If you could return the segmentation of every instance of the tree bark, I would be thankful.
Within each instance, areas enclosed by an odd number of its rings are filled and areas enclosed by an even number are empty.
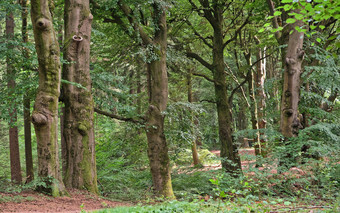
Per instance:
[[[29,91],[26,91],[23,98],[24,123],[24,127],[25,149],[26,171],[26,183],[27,183],[31,182],[34,178],[33,160],[32,153],[32,148],[31,129],[30,108],[31,102],[29,94]],[[22,9],[22,39],[24,43],[28,43],[27,19],[28,13],[27,4],[27,0],[20,0],[21,5]],[[27,60],[29,57],[29,53],[26,47],[23,51],[23,55]],[[25,68],[27,71],[29,68],[27,65]]]
[[[192,127],[194,138],[192,142],[191,148],[192,150],[193,164],[196,165],[201,164],[200,160],[199,159],[197,148],[197,144],[196,143],[197,139],[196,138],[198,137],[196,133],[195,126],[193,129]],[[193,103],[192,85],[192,79],[191,81],[192,75],[192,71],[190,68],[189,71],[187,75],[187,83],[188,101],[189,103]],[[193,114],[192,116],[192,122],[196,127],[195,120],[197,119]]]
[[[9,133],[10,155],[11,175],[11,179],[13,183],[20,184],[22,180],[19,149],[18,132],[18,128],[16,123],[17,121],[17,107],[14,100],[10,100],[9,114],[10,118],[9,127]],[[6,58],[7,68],[7,76],[8,80],[7,83],[8,89],[8,96],[14,99],[15,94],[14,91],[16,86],[15,77],[16,73],[12,58],[13,53],[10,52]],[[14,39],[14,28],[15,26],[13,14],[14,13],[10,12],[6,15],[6,36],[9,43],[7,46],[8,51],[12,51],[13,51],[14,47],[10,42]]]
[[[264,58],[265,54],[265,50],[260,49],[262,48],[257,48],[256,57],[256,58],[258,62],[256,65],[256,72],[254,80],[255,80],[255,85],[256,87],[255,94],[257,101],[257,111],[258,129],[262,129],[262,130],[266,128],[265,113],[265,107],[266,107],[265,103],[266,95],[264,89],[264,83],[266,76],[266,61],[265,59],[261,60],[259,59]],[[265,136],[263,132],[259,132],[259,153],[260,153],[262,157],[266,157],[266,145]],[[255,40],[257,44],[260,44],[260,40],[256,37],[255,36]]]
[[[47,0],[31,0],[31,17],[33,28],[35,41],[35,45],[38,57],[39,69],[39,85],[32,115],[32,121],[34,125],[37,138],[38,166],[38,176],[44,179],[47,186],[38,190],[50,193],[54,196],[59,196],[66,193],[65,187],[62,181],[59,167],[58,144],[58,99],[60,92],[60,86],[61,68],[59,54],[60,56],[59,45],[53,27],[49,1]]]
[[[157,51],[159,60],[156,60],[148,63],[148,72],[150,76],[150,91],[149,92],[150,96],[149,107],[146,116],[147,120],[146,125],[146,133],[148,141],[148,154],[154,189],[158,195],[170,198],[174,197],[172,186],[170,171],[170,161],[168,155],[168,149],[166,139],[164,133],[164,115],[163,113],[166,109],[168,97],[168,80],[166,66],[167,31],[166,16],[164,9],[159,5],[154,5],[154,13],[159,14],[157,26],[154,39],[153,38],[154,51]]]
[[[304,54],[303,47],[303,41],[304,33],[296,31],[294,27],[303,27],[303,21],[297,21],[293,24],[291,24],[290,29],[294,31],[289,35],[288,45],[286,52],[284,55],[282,63],[284,63],[283,90],[282,94],[281,107],[281,122],[280,126],[281,132],[283,136],[288,138],[297,136],[299,130],[302,126],[299,117],[298,105],[300,98],[300,83],[301,67]]]
[[[222,8],[216,8],[215,13],[217,21],[214,28],[213,49],[213,73],[215,92],[216,101],[218,118],[219,130],[219,138],[221,145],[221,149],[222,167],[227,171],[233,173],[240,171],[242,171],[240,158],[239,157],[238,150],[236,145],[233,141],[232,134],[232,118],[231,109],[228,100],[227,86],[225,68],[224,57],[223,50],[224,52],[223,33],[223,25]]]
[[[64,183],[67,188],[76,188],[80,189],[85,188],[90,192],[98,194],[95,153],[94,126],[94,104],[91,92],[90,61],[90,48],[91,26],[93,17],[90,12],[89,1],[65,0],[65,38],[64,53],[65,59],[68,63],[64,64],[63,69],[63,79],[68,81],[78,83],[85,88],[80,88],[68,83],[63,84],[63,100],[65,104],[63,126],[64,124],[63,134],[66,146],[66,156]]]

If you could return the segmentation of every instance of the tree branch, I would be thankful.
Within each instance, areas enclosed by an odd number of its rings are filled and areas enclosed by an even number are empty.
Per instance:
[[[215,83],[215,81],[207,76],[203,74],[199,73],[191,73],[195,76],[197,76],[202,77],[211,82]]]
[[[196,60],[202,64],[204,66],[210,70],[213,71],[213,66],[202,58],[197,54],[192,52],[187,52],[186,55],[187,57],[192,58]]]
[[[279,27],[278,17],[273,15],[275,14],[274,13],[275,8],[274,4],[272,0],[267,0],[267,3],[269,7],[271,17],[272,16],[275,16],[273,18],[272,21],[273,28],[278,29]],[[275,36],[278,42],[281,37],[281,35],[280,31],[276,31],[278,32],[275,32]]]
[[[223,44],[223,48],[225,48],[229,43],[233,41],[237,38],[237,34],[241,31],[243,27],[245,27],[248,22],[249,22],[249,17],[251,16],[248,16],[244,22],[235,32],[234,36],[228,40]]]
[[[194,34],[204,42],[208,47],[212,49],[213,47],[202,35],[197,32],[195,28],[194,28],[189,20],[185,20],[186,23],[191,27],[194,32]]]
[[[123,121],[130,122],[138,124],[144,124],[144,119],[140,120],[137,120],[133,118],[127,118],[111,113],[101,110],[97,108],[94,108],[94,112],[98,113],[99,114],[104,115],[111,118]]]

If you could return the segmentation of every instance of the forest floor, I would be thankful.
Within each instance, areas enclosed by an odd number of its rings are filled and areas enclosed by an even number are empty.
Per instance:
[[[127,202],[120,202],[108,200],[102,197],[99,197],[81,190],[73,190],[69,192],[70,196],[59,197],[55,198],[32,191],[29,191],[17,193],[0,193],[0,213],[11,212],[51,212],[72,213],[79,212],[82,210],[87,211],[99,209],[111,208],[121,206],[130,206],[134,204]],[[205,166],[205,170],[216,170],[221,168],[220,164]],[[254,149],[247,149],[240,152],[241,156],[243,154],[254,155]],[[210,151],[219,157],[219,150],[218,150]],[[242,164],[246,164],[250,162],[245,162]]]
[[[72,213],[77,213],[83,211],[81,210],[87,211],[99,209],[110,208],[121,206],[130,206],[133,204],[126,202],[120,202],[108,200],[80,190],[73,190],[69,192],[70,196],[59,197],[55,198],[48,196],[32,191],[28,192],[14,193],[0,193],[0,213],[15,212],[49,212]]]
[[[132,206],[134,203],[125,202],[121,202],[109,200],[102,197],[96,196],[85,191],[79,190],[73,190],[69,192],[69,196],[55,198],[32,191],[28,191],[17,193],[4,193],[0,192],[0,213],[11,212],[59,212],[66,213],[81,212],[82,210],[87,211],[117,207],[124,206]],[[198,170],[216,170],[221,168],[220,163],[215,165],[207,165]],[[239,151],[241,156],[251,155],[255,155],[254,149],[243,149]],[[243,169],[251,165],[253,165],[255,161],[250,161],[245,158],[242,162]],[[303,174],[303,172],[296,168],[293,173],[298,176]],[[210,151],[219,157],[220,152],[216,150]],[[274,174],[277,172],[275,168],[270,168],[270,173]]]

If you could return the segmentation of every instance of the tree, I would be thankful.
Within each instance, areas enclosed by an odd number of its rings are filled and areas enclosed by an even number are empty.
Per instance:
[[[36,49],[38,57],[39,69],[39,85],[32,115],[32,121],[34,125],[37,138],[38,166],[38,176],[44,179],[47,186],[40,190],[50,193],[54,196],[58,196],[62,195],[66,192],[64,184],[62,181],[59,167],[58,144],[58,100],[60,92],[60,79],[61,75],[60,54],[59,45],[53,27],[51,12],[53,6],[49,0],[31,0],[31,17],[33,28]]]
[[[25,149],[26,171],[26,181],[27,183],[31,182],[34,178],[33,164],[32,149],[31,129],[30,108],[31,104],[30,99],[29,89],[24,95],[23,101],[24,119],[24,125]],[[27,0],[20,0],[20,2],[22,10],[22,38],[23,42],[27,44],[28,42],[27,18],[28,14],[27,4]],[[23,47],[23,55],[26,60],[29,58],[29,53],[27,49]],[[24,68],[26,70],[30,69],[26,62]]]
[[[64,182],[66,187],[71,188],[76,188],[80,189],[85,188],[89,191],[98,194],[95,152],[94,123],[93,119],[94,113],[94,104],[91,92],[92,88],[91,84],[90,69],[90,49],[91,25],[93,17],[90,11],[89,4],[89,0],[78,2],[74,0],[65,0],[65,34],[64,57],[67,62],[63,65],[63,79],[73,83],[64,83],[62,89],[62,99],[65,104],[64,110],[63,131],[63,137],[66,145],[65,161],[65,167]],[[75,83],[82,86],[77,86],[72,84]]]
[[[282,50],[282,65],[284,69],[283,80],[283,86],[281,104],[281,115],[280,130],[284,137],[292,137],[297,136],[299,130],[302,126],[299,117],[298,105],[300,98],[300,83],[301,67],[304,54],[303,47],[303,41],[304,33],[298,30],[302,28],[304,24],[302,20],[291,21],[291,18],[288,18],[288,12],[285,11],[281,13],[281,20],[274,13],[275,8],[274,4],[271,0],[267,0],[271,15],[274,16],[272,21],[274,29],[279,29],[281,22],[285,24],[281,34],[279,30],[274,34],[279,44],[288,46]],[[296,9],[289,12],[298,14],[300,10]]]
[[[151,5],[147,4],[147,8],[144,12],[142,7],[136,7],[131,8],[125,1],[119,0],[114,8],[110,8],[110,18],[106,17],[104,19],[105,22],[114,23],[118,24],[125,33],[136,42],[146,49],[148,53],[146,57],[147,71],[149,104],[148,109],[145,115],[145,127],[148,143],[148,155],[154,190],[156,195],[172,198],[174,197],[171,180],[170,169],[170,162],[168,154],[168,148],[164,132],[164,112],[166,109],[168,98],[168,79],[166,65],[167,37],[166,8],[166,3],[162,1],[154,1]],[[149,29],[144,29],[148,23],[146,15],[151,6],[152,12],[150,16],[153,23],[154,29],[149,33]],[[141,17],[135,17],[139,13]],[[100,7],[93,2],[94,6]],[[95,111],[100,113],[100,110]],[[117,118],[120,116],[114,116]]]
[[[226,46],[238,37],[235,36],[227,37],[229,29],[235,29],[235,35],[237,35],[248,22],[249,20],[249,15],[244,15],[243,11],[244,5],[239,2],[212,0],[214,1],[203,0],[199,0],[200,5],[196,5],[193,1],[189,0],[193,10],[197,12],[198,15],[204,17],[209,24],[213,31],[209,36],[205,37],[195,30],[194,32],[211,51],[212,59],[212,63],[209,63],[197,54],[192,52],[188,52],[187,56],[198,61],[209,70],[213,73],[213,81],[215,89],[215,95],[218,118],[219,134],[219,138],[221,146],[222,167],[229,172],[241,171],[241,164],[236,145],[233,141],[232,134],[232,120],[231,107],[228,100],[227,81],[227,75],[225,71],[226,67],[224,59],[224,53]],[[234,21],[226,22],[227,18],[226,12],[230,12],[229,17],[227,17]],[[241,21],[241,25],[237,25],[236,23]],[[187,23],[192,26],[191,22]],[[234,9],[231,5],[235,7]]]
[[[7,68],[8,95],[11,99],[9,109],[9,115],[10,119],[9,126],[9,136],[10,152],[11,174],[11,180],[15,183],[20,184],[22,180],[19,149],[18,131],[18,127],[16,123],[17,121],[17,106],[14,99],[14,93],[16,86],[15,78],[16,74],[14,64],[13,54],[12,54],[14,47],[13,43],[14,35],[14,28],[15,26],[13,13],[9,10],[6,15],[6,29],[7,43],[8,53],[6,58]]]

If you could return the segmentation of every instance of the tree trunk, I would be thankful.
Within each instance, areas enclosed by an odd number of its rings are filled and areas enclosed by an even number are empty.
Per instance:
[[[242,171],[240,158],[239,157],[238,150],[236,145],[233,141],[232,134],[232,118],[231,109],[228,101],[227,86],[225,69],[224,58],[223,50],[224,50],[223,44],[222,11],[219,13],[216,12],[216,16],[219,16],[218,21],[214,29],[213,50],[213,73],[215,92],[216,101],[218,118],[219,132],[219,138],[221,145],[221,149],[222,167],[227,171],[233,173],[240,171]]]
[[[17,121],[17,107],[14,100],[10,100],[9,114],[10,118],[9,127],[9,135],[10,153],[11,175],[11,179],[13,183],[20,184],[22,180],[19,149],[18,132],[18,128],[16,123]],[[14,91],[16,86],[15,77],[16,73],[13,64],[14,63],[12,59],[13,54],[14,53],[10,52],[6,58],[7,67],[8,87],[8,96],[14,99],[15,97],[15,93]],[[14,27],[15,25],[14,20],[13,13],[10,12],[6,17],[6,31],[7,41],[11,42],[14,38]],[[14,47],[12,44],[7,44],[8,51],[12,51],[13,51]]]
[[[24,123],[24,127],[25,149],[26,171],[26,183],[27,183],[31,182],[34,178],[33,162],[32,151],[31,129],[30,108],[30,103],[29,91],[26,91],[23,98]],[[24,43],[28,43],[27,19],[28,14],[27,5],[27,0],[21,0],[22,14],[22,38]],[[27,59],[29,58],[29,54],[27,49],[24,49],[23,52],[24,57]],[[27,70],[29,69],[28,65],[27,67],[23,68]]]
[[[148,110],[146,114],[146,133],[148,141],[148,154],[154,190],[155,190],[156,194],[164,196],[166,198],[174,198],[170,172],[170,162],[168,154],[168,149],[166,139],[164,133],[164,116],[163,112],[166,110],[168,95],[168,80],[166,66],[167,31],[166,16],[164,9],[160,5],[154,4],[154,13],[158,14],[157,27],[153,41],[155,54],[157,54],[159,59],[148,63],[149,83],[149,92],[150,96]]]
[[[31,17],[33,28],[36,48],[38,57],[39,69],[39,85],[32,115],[32,121],[34,125],[37,138],[38,166],[38,176],[44,179],[47,187],[43,187],[39,190],[50,193],[54,196],[59,196],[65,194],[66,192],[64,185],[62,181],[59,167],[58,144],[58,99],[60,92],[60,79],[61,73],[59,45],[53,27],[50,9],[49,0],[31,0]]]
[[[76,188],[80,189],[84,188],[93,193],[98,193],[95,154],[95,146],[93,120],[94,110],[94,104],[91,92],[91,81],[89,63],[90,65],[90,48],[91,24],[93,17],[90,11],[88,0],[83,1],[69,0],[65,0],[65,38],[64,53],[65,59],[68,63],[64,64],[63,69],[63,79],[80,84],[84,88],[80,88],[71,84],[63,83],[63,100],[65,104],[64,125],[63,134],[66,146],[66,157],[64,183],[67,188]]]
[[[265,103],[266,95],[264,89],[264,83],[266,76],[266,71],[265,67],[266,65],[266,61],[264,58],[265,54],[265,50],[262,51],[262,49],[258,47],[256,55],[256,58],[258,62],[256,65],[256,74],[254,79],[255,81],[256,91],[255,89],[255,94],[257,101],[257,113],[258,129],[262,129],[262,130],[266,128],[265,113]],[[265,136],[263,132],[259,132],[259,141],[260,145],[259,147],[259,151],[262,157],[266,157],[266,145]],[[260,40],[256,37],[255,36],[255,40],[257,44],[260,44]]]
[[[196,140],[197,136],[195,128],[192,128],[193,132],[194,138],[192,142],[191,148],[192,150],[193,164],[196,165],[200,164],[199,156],[198,156]],[[188,101],[189,103],[193,103],[192,85],[192,80],[191,82],[192,75],[192,71],[190,68],[189,71],[187,75],[187,83]],[[196,127],[195,120],[197,119],[193,114],[192,116],[192,122]]]
[[[289,35],[287,51],[284,55],[282,63],[284,63],[284,80],[283,85],[281,105],[281,122],[280,126],[281,132],[284,137],[294,137],[298,135],[298,131],[302,126],[300,122],[299,117],[298,105],[300,98],[300,83],[301,67],[304,54],[303,47],[303,40],[304,34],[295,30],[295,27],[303,27],[303,21],[297,21],[289,27],[294,31]]]

